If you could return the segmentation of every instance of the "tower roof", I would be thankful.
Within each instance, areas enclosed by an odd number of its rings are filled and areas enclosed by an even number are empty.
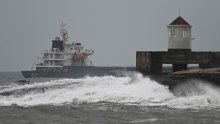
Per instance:
[[[189,26],[191,25],[180,16],[178,17],[177,17],[174,21],[169,24],[171,25],[189,25]]]

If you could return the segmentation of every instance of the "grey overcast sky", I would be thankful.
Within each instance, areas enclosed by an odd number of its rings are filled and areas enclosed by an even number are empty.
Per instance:
[[[90,57],[95,66],[135,66],[135,57],[136,51],[141,50],[150,51],[148,50],[159,51],[163,51],[167,50],[167,30],[166,26],[179,15],[179,9],[181,12],[181,16],[193,26],[192,31],[193,38],[196,38],[192,42],[192,49],[195,51],[220,51],[220,0],[0,0],[0,71],[18,71],[30,69],[42,51],[51,48],[51,40],[58,36],[61,22],[64,21],[67,25],[71,42],[76,41],[82,42],[86,48],[92,48],[95,50],[95,54]]]

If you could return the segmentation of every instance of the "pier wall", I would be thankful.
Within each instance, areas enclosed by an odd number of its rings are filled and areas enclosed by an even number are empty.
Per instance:
[[[204,68],[216,67],[220,67],[220,52],[204,52],[176,51],[168,51],[170,52],[162,51],[137,51],[136,54],[136,70],[144,74],[150,74],[148,73],[155,74],[162,73],[163,64],[172,64],[173,66],[173,72],[177,71],[186,70],[188,64],[199,64],[199,67]]]

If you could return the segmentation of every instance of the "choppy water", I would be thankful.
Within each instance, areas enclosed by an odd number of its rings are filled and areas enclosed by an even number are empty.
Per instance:
[[[174,88],[171,92],[168,87],[160,84],[148,78],[136,73],[125,77],[115,77],[111,76],[97,77],[87,77],[79,79],[30,79],[30,84],[22,85],[16,84],[16,80],[22,79],[22,76],[18,73],[0,73],[0,123],[51,123],[55,124],[66,123],[101,123],[156,123],[166,124],[175,123],[220,123],[220,88],[212,85],[210,83],[199,80],[191,80]]]

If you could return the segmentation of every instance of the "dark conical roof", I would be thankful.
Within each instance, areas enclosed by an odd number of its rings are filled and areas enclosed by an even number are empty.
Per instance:
[[[171,25],[191,25],[180,16],[178,17],[174,20],[174,21],[169,24]]]

